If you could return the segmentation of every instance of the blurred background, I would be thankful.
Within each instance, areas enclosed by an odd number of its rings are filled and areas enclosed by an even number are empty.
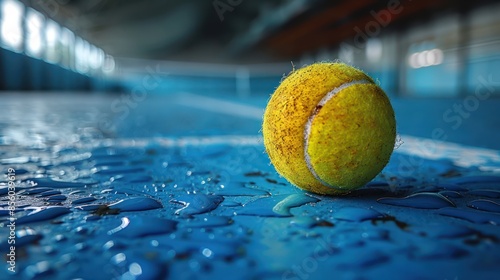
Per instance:
[[[254,1],[244,0],[152,0],[148,1],[88,0],[0,0],[0,89],[6,93],[26,94],[30,91],[42,94],[65,92],[66,99],[82,95],[71,92],[86,92],[90,94],[132,96],[137,104],[152,96],[185,96],[179,103],[198,104],[211,104],[224,112],[224,107],[240,104],[254,121],[250,130],[257,134],[259,126],[259,111],[284,75],[295,68],[317,61],[339,60],[356,66],[374,77],[389,95],[396,110],[399,133],[500,150],[500,18],[500,1],[488,0],[464,1],[438,0],[361,0],[357,1],[291,0]],[[206,125],[217,127],[217,121]],[[135,109],[135,103],[126,108]]]

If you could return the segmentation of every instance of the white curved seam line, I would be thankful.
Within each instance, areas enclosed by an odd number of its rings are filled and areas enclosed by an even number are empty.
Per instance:
[[[319,110],[315,109],[315,110],[308,119],[305,127],[304,134],[304,153],[306,164],[308,168],[311,173],[319,182],[328,187],[335,188],[335,187],[322,180],[320,176],[317,174],[312,165],[310,156],[308,152],[310,134],[313,121]],[[372,82],[362,79],[364,80],[359,80],[353,81],[343,84],[329,92],[322,98],[315,108],[321,108],[326,105],[326,103],[338,93],[343,90],[351,86],[361,84],[372,84]]]

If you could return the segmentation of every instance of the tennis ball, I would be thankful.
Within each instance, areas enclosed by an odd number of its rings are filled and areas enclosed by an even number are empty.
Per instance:
[[[386,94],[371,78],[361,71],[343,63],[316,63],[291,72],[281,83],[270,98],[264,114],[262,131],[266,151],[277,171],[291,183],[305,190],[321,194],[342,194],[363,186],[377,175],[387,163],[394,148],[396,133],[394,111]]]

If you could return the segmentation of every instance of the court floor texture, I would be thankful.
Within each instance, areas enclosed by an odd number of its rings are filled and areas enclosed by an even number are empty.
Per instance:
[[[402,127],[394,152],[388,165],[374,180],[361,189],[340,197],[315,195],[298,189],[277,174],[266,155],[259,130],[267,96],[243,99],[234,97],[206,96],[185,93],[162,96],[146,96],[60,93],[44,94],[12,94],[0,95],[0,164],[3,171],[0,188],[0,249],[4,260],[0,268],[0,279],[349,279],[496,279],[500,273],[500,151],[490,148],[459,144],[405,134]]]

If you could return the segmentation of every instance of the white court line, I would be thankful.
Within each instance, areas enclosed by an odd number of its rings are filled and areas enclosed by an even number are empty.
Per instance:
[[[460,162],[468,160],[467,156],[480,157],[489,159],[495,162],[500,162],[500,151],[489,149],[463,145],[444,141],[418,137],[407,135],[399,135],[404,143],[396,149],[396,152],[404,154],[415,155],[430,159],[435,159],[442,158],[442,154],[438,151],[448,151],[453,158]],[[264,108],[256,107],[218,99],[192,94],[185,94],[183,98],[179,98],[179,102],[183,105],[220,113],[247,117],[257,120],[262,120]],[[204,143],[216,143],[237,144],[238,142],[251,145],[256,144],[260,145],[263,143],[260,136],[248,136],[241,135],[237,136],[216,136],[204,137],[202,141],[197,137],[183,137],[177,139],[182,139],[188,143],[204,145]],[[197,99],[200,101],[195,103],[191,101]]]
[[[499,172],[498,163],[500,163],[500,151],[496,150],[467,146],[443,141],[417,137],[406,135],[399,135],[404,143],[395,149],[396,153],[433,160],[446,159],[450,159],[455,165],[467,168],[473,166],[478,166],[481,170]],[[263,147],[263,140],[261,136],[257,135],[216,135],[200,137],[193,136],[183,137],[161,137],[145,138],[123,139],[109,139],[96,141],[91,144],[85,144],[69,145],[68,147],[88,148],[105,147],[143,148],[154,146],[178,148],[178,147],[193,146],[225,145],[236,146],[259,146]],[[66,148],[63,144],[58,149]]]
[[[423,138],[406,135],[400,135],[403,142],[395,151],[402,154],[413,155],[432,160],[445,159],[449,159],[453,161],[455,165],[463,167],[480,166],[482,171],[500,171],[498,164],[500,161],[500,151],[491,149],[468,146],[459,144],[426,138]]]
[[[262,121],[264,110],[263,108],[248,105],[204,96],[188,93],[181,93],[179,97],[176,100],[180,105],[212,112],[248,118],[250,119]]]
[[[153,144],[166,147],[170,147],[190,145],[199,146],[222,144],[233,145],[250,146],[263,145],[262,135],[214,135],[212,136],[204,136],[200,137],[194,136],[168,137],[135,138],[125,139],[110,139],[96,140],[86,144],[78,143],[69,143],[68,146],[79,147],[104,147],[108,146],[137,147],[146,147]],[[438,151],[445,151],[448,153],[456,153],[456,159],[464,157],[466,161],[468,156],[477,156],[489,159],[496,162],[500,162],[500,151],[490,149],[474,147],[443,141],[417,137],[406,135],[399,135],[404,143],[395,149],[395,152],[411,155],[418,155],[424,158],[433,159],[438,159],[443,157]]]
[[[499,171],[497,167],[491,166],[492,164],[500,162],[500,151],[489,149],[469,146],[427,138],[423,138],[406,135],[400,135],[403,144],[394,151],[398,153],[409,155],[414,155],[422,158],[434,160],[446,158],[452,160],[456,165],[464,167],[477,166],[482,166],[484,170]],[[245,117],[256,120],[262,120],[264,109],[256,107],[218,99],[191,94],[186,94],[177,101],[183,105],[213,112],[231,115]],[[177,146],[186,144],[193,145],[230,144],[228,145],[262,145],[263,142],[260,136],[213,136],[207,138],[187,137],[179,138],[170,144],[170,140],[157,140],[162,144]],[[192,102],[192,100],[198,100],[198,102]]]
[[[70,147],[86,149],[101,147],[143,148],[151,146],[170,147],[199,146],[220,145],[218,144],[238,146],[262,146],[263,142],[262,137],[257,135],[216,135],[212,136],[204,136],[200,137],[194,136],[170,137],[133,138],[125,139],[109,139],[95,140],[90,143],[70,143],[66,144],[62,143],[57,146],[57,150],[59,150]]]
[[[423,158],[434,160],[446,158],[452,160],[456,165],[464,167],[477,166],[481,166],[483,170],[500,171],[497,165],[500,161],[500,151],[496,150],[475,147],[437,140],[406,135],[399,135],[404,143],[394,151],[401,154],[414,155]],[[157,145],[165,147],[200,146],[223,144],[238,146],[263,146],[263,141],[261,135],[216,135],[212,136],[198,137],[193,136],[183,137],[165,137],[122,139],[107,139],[94,141],[90,144],[60,143],[56,149],[66,147],[75,147],[86,148],[119,146],[124,147],[145,147],[151,145]],[[217,113],[243,117],[255,120],[262,121],[264,108],[253,106],[187,93],[186,93],[176,99],[179,105],[195,108]]]

